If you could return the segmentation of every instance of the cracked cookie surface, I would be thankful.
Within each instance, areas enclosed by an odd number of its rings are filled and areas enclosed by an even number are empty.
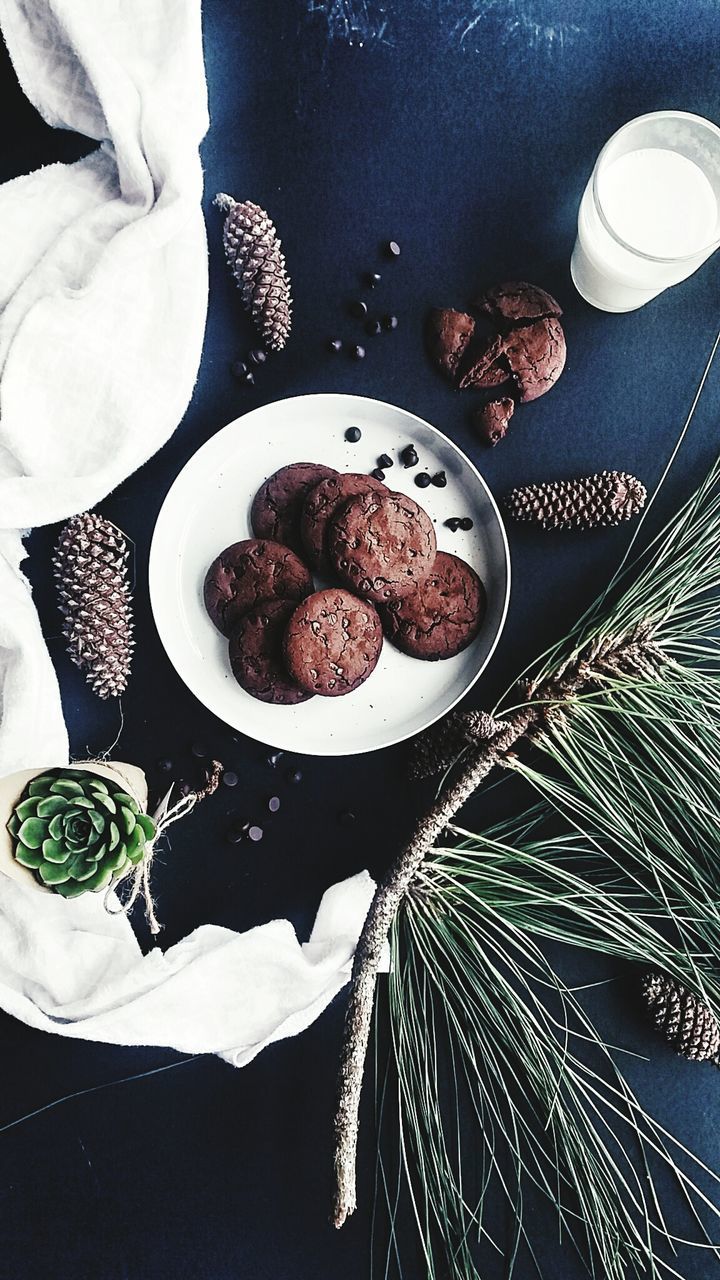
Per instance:
[[[257,537],[283,543],[302,555],[301,520],[304,501],[311,489],[324,479],[337,474],[335,470],[323,464],[299,462],[282,467],[266,480],[258,491],[253,501],[251,511],[251,526]]]
[[[550,317],[558,318],[563,314],[560,305],[546,290],[524,281],[513,281],[499,284],[487,289],[474,304],[481,310],[490,315],[500,324],[512,326]]]
[[[372,604],[338,588],[330,588],[313,594],[295,607],[286,629],[284,640],[284,657],[287,670],[294,681],[308,692],[328,697],[342,696],[358,688],[374,670],[382,649],[383,633],[379,615]]]
[[[447,308],[432,308],[426,324],[426,335],[429,353],[444,374],[452,379],[456,377],[461,360],[475,330],[475,320],[466,313]]]
[[[276,705],[295,705],[309,699],[312,695],[294,682],[288,674],[283,657],[283,641],[287,624],[296,607],[296,602],[292,600],[273,599],[262,603],[242,616],[230,636],[229,651],[230,664],[235,678],[242,688],[259,700]]]
[[[482,582],[472,567],[458,557],[444,552],[438,552],[431,572],[412,595],[404,599],[391,602],[382,608],[383,626],[388,639],[403,652],[415,658],[431,661],[453,657],[467,647],[478,635],[486,609],[486,594]]]
[[[566,357],[566,345],[562,326],[556,317],[547,317],[533,322],[525,327],[513,329],[505,342],[504,354],[509,364],[512,377],[520,393],[520,398],[524,403],[538,398],[547,392],[558,379],[564,368]]]
[[[340,509],[329,529],[328,547],[331,563],[343,582],[360,595],[377,603],[382,603],[411,594],[431,570],[436,554],[436,538],[432,522],[426,512],[412,499],[400,493],[390,491],[381,494],[371,493],[352,499]]]
[[[211,620],[224,635],[229,636],[241,615],[262,602],[274,598],[288,599],[296,601],[311,593],[314,585],[310,572],[296,554],[285,545],[267,539],[245,539],[225,548],[209,567],[204,584],[204,603]]]
[[[310,565],[320,573],[328,576],[332,571],[327,548],[327,536],[330,523],[343,504],[351,498],[372,492],[386,492],[384,484],[370,476],[356,473],[335,474],[324,479],[309,492],[304,502],[301,521],[301,532],[304,550]]]

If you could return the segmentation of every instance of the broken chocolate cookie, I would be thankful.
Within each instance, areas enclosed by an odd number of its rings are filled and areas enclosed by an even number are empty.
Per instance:
[[[516,399],[526,402],[539,398],[554,385],[564,368],[566,357],[565,336],[559,320],[563,309],[546,290],[524,281],[510,281],[490,287],[476,299],[475,306],[481,314],[477,322],[468,314],[448,309],[436,309],[431,312],[428,325],[428,342],[431,355],[442,371],[461,389],[491,389],[508,387]],[[475,414],[478,428],[488,443],[495,444],[504,436],[513,407],[508,394]]]
[[[507,282],[490,287],[477,299],[474,305],[480,310],[492,317],[499,327],[511,327],[521,323],[549,317],[559,318],[562,314],[562,310],[556,300],[546,291],[527,282]]]
[[[510,419],[514,413],[515,401],[508,396],[490,401],[473,413],[473,423],[478,433],[485,443],[491,446],[496,445],[506,434]]]
[[[458,384],[460,389],[473,388],[487,388],[499,386],[506,382],[511,374],[505,354],[505,339],[501,334],[491,338],[478,336],[469,346]]]
[[[435,308],[430,312],[427,323],[426,332],[429,353],[442,372],[452,379],[456,377],[461,360],[475,329],[475,321],[470,315],[455,310]]]
[[[518,388],[520,400],[524,402],[535,400],[547,392],[556,382],[563,370],[566,358],[566,347],[563,329],[556,317],[547,317],[513,329],[505,340],[504,353],[509,365],[512,379]]]

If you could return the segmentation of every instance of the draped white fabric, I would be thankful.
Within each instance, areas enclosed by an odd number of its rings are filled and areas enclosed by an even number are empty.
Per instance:
[[[66,763],[68,746],[57,684],[22,565],[22,531],[92,507],[158,449],[176,429],[192,394],[202,347],[207,304],[207,246],[201,209],[202,175],[198,148],[208,123],[198,0],[0,0],[0,25],[23,90],[49,124],[82,133],[100,143],[90,156],[72,165],[55,164],[0,186],[0,777],[26,767]],[[219,1052],[240,1066],[269,1041],[297,1032],[311,1021],[346,981],[354,945],[372,894],[373,882],[365,873],[327,891],[310,942],[301,947],[288,921],[276,921],[242,935],[205,925],[175,947],[143,957],[126,919],[104,913],[102,898],[93,895],[70,902],[0,876],[0,1007],[38,1028],[113,1043],[156,1044],[193,1052]]]

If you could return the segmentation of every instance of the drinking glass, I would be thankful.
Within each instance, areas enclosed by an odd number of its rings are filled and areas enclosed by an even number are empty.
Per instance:
[[[631,120],[612,136],[601,151],[580,203],[578,233],[571,261],[571,275],[580,294],[595,307],[615,313],[637,309],[668,287],[688,278],[720,245],[720,129],[713,123],[689,112],[657,111]]]

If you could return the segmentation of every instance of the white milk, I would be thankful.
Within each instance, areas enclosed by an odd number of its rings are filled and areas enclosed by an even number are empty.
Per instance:
[[[645,147],[622,154],[600,169],[597,178],[597,204],[590,179],[580,206],[577,241],[571,264],[572,277],[581,294],[592,304],[608,311],[628,311],[643,304],[667,287],[689,276],[708,257],[718,233],[718,204],[712,184],[699,165],[678,151],[659,147]],[[599,215],[598,202],[614,235],[610,234]]]

